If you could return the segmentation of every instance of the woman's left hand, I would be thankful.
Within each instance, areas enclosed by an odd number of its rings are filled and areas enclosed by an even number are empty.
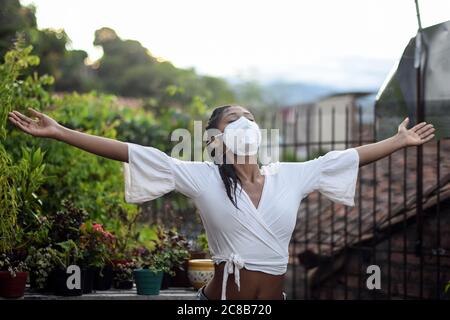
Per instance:
[[[405,147],[411,146],[415,146],[423,144],[429,141],[434,138],[434,134],[435,130],[434,126],[425,122],[419,123],[410,129],[405,128],[409,122],[408,116],[398,127],[398,135],[404,142]]]

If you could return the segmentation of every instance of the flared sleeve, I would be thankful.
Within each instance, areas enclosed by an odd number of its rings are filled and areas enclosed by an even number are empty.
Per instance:
[[[312,160],[304,162],[301,175],[301,179],[304,183],[303,194],[303,198],[313,191],[318,191],[335,203],[340,203],[349,206],[355,206],[354,200],[357,180],[359,169],[359,152],[354,148],[349,148],[344,150],[336,150],[330,151],[324,155]]]
[[[178,191],[189,197],[194,197],[199,194],[205,184],[205,179],[208,173],[206,172],[208,165],[206,162],[194,161],[185,161],[171,157],[157,148],[126,142],[128,146],[128,162],[123,162],[123,169],[125,189],[125,201],[129,203],[141,203],[155,199],[174,190]]]

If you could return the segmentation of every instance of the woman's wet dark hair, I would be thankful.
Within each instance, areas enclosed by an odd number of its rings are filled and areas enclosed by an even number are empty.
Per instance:
[[[237,181],[241,182],[239,178],[236,174],[233,164],[227,163],[226,159],[226,155],[224,152],[222,164],[215,164],[219,166],[219,172],[223,181],[228,197],[236,208],[238,208],[236,199]],[[208,121],[206,128],[206,130],[211,129],[218,129],[218,126],[221,119],[224,111],[233,106],[234,105],[226,105],[215,108]],[[215,150],[212,149],[211,156],[215,157]]]

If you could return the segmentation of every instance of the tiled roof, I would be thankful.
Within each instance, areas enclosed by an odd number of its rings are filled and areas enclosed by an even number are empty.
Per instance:
[[[337,254],[344,248],[372,238],[374,234],[374,225],[378,236],[386,228],[394,226],[416,215],[416,147],[408,147],[406,151],[406,181],[404,181],[404,150],[399,150],[391,155],[391,185],[389,181],[389,170],[388,157],[376,161],[376,195],[374,195],[374,163],[360,167],[355,199],[355,208],[333,203],[317,192],[310,194],[302,203],[296,228],[293,236],[296,244],[291,243],[291,259],[296,259],[298,255],[311,258],[320,256],[329,257],[332,253]],[[440,182],[437,181],[437,141],[432,141],[423,145],[423,191],[424,197],[423,210],[436,204],[437,190],[440,190],[440,201],[450,197],[450,140],[441,140],[440,159]],[[391,189],[390,210],[389,212],[389,185]],[[319,202],[321,206],[319,211]]]

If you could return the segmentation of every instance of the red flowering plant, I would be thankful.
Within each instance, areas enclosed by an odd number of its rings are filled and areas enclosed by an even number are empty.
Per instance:
[[[81,224],[80,229],[81,234],[80,237],[80,247],[83,253],[83,262],[86,267],[98,267],[102,268],[111,263],[111,254],[114,250],[116,243],[116,239],[114,235],[104,229],[102,225],[89,220]]]

